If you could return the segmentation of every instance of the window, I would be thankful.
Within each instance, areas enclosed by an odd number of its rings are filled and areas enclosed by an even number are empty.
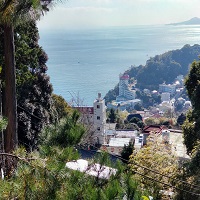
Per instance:
[[[97,130],[100,131],[100,127],[98,127]]]
[[[97,120],[100,120],[100,116],[97,116]]]
[[[100,107],[100,105],[97,105],[97,109],[101,108]]]

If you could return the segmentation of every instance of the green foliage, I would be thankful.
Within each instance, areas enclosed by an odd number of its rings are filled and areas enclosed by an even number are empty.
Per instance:
[[[103,153],[89,162],[91,167],[94,163],[99,163],[101,166],[101,171],[105,166],[109,166],[116,170],[116,174],[109,177],[109,179],[103,179],[98,177],[87,175],[86,173],[72,170],[65,167],[65,162],[79,158],[77,153],[72,147],[62,148],[58,147],[49,148],[46,146],[40,146],[39,151],[27,154],[24,149],[19,149],[15,154],[19,159],[18,165],[13,175],[8,179],[0,180],[1,187],[0,188],[0,193],[1,199],[29,199],[34,200],[38,199],[45,200],[47,199],[52,200],[56,199],[65,200],[75,200],[80,199],[85,200],[102,199],[106,200],[123,199],[125,196],[127,200],[136,199],[134,200],[139,200],[142,195],[141,191],[139,190],[136,181],[132,180],[131,174],[126,171],[126,167],[122,165],[122,163],[118,161],[115,163],[111,163],[107,154]]]
[[[115,123],[116,122],[117,114],[113,108],[111,108],[108,115],[108,119],[110,123]]]
[[[105,100],[106,105],[107,103],[112,101],[116,99],[116,98],[119,94],[119,84],[117,84],[114,89],[109,90],[107,94],[106,94],[104,98]]]
[[[141,99],[143,103],[142,103],[145,108],[149,108],[147,107],[152,106],[155,104],[157,104],[161,103],[161,96],[157,94],[147,94],[141,91],[136,91],[137,98]]]
[[[148,125],[153,125],[158,124],[158,120],[154,119],[156,118],[148,117],[150,118],[145,119],[145,124]]]
[[[141,104],[142,103],[137,103],[134,107],[135,110],[139,111],[143,111],[144,109]]]
[[[188,72],[188,67],[193,61],[193,60],[198,58],[200,51],[200,45],[195,44],[194,46],[186,45],[178,50],[169,51],[165,53],[151,58],[147,60],[146,65],[142,66],[143,65],[137,66],[130,67],[132,68],[126,71],[126,72],[130,77],[138,81],[136,86],[140,89],[149,89],[151,90],[158,89],[158,85],[164,82],[168,83],[172,83],[177,76],[181,74],[185,76]],[[154,104],[155,103],[160,102],[160,96],[156,96],[152,98],[152,96],[150,95],[141,94],[141,97],[138,93],[136,97],[143,100],[143,106],[146,108]],[[106,103],[116,99],[116,97],[118,94],[118,84],[114,90],[110,90],[106,95]]]
[[[29,23],[25,22],[16,26],[14,30],[15,32],[14,36],[15,38],[15,53],[16,67],[17,89],[17,100],[18,106],[17,110],[18,128],[18,135],[19,143],[25,145],[27,149],[31,150],[37,147],[38,134],[46,124],[52,121],[52,93],[52,86],[50,83],[49,77],[46,75],[47,69],[46,63],[48,58],[46,54],[43,50],[38,44],[39,36],[35,21],[29,21]],[[0,46],[3,46],[3,36],[3,32],[0,32],[0,37],[2,40],[0,40]],[[3,56],[3,51],[0,51],[0,60]],[[3,72],[1,73],[4,74],[4,63],[2,59]],[[3,86],[4,84],[4,80],[3,78]]]
[[[7,126],[8,122],[8,120],[4,117],[0,116],[0,130],[5,130]]]
[[[195,121],[191,119],[188,115],[191,115],[191,111],[187,116],[186,120],[182,126],[182,127],[184,134],[184,143],[186,146],[188,154],[189,152],[190,154],[195,146],[196,146],[197,142],[197,138],[198,140],[197,135],[195,129]]]
[[[183,192],[179,192],[177,196],[177,199],[181,199],[185,200],[190,199],[196,199],[197,197],[196,193],[200,193],[200,189],[194,186],[189,185],[191,184],[195,185],[199,185],[200,169],[199,171],[200,161],[200,107],[199,103],[200,93],[200,62],[198,61],[194,61],[191,66],[190,71],[185,80],[185,84],[189,98],[190,98],[192,105],[192,110],[189,110],[186,116],[186,120],[184,122],[182,126],[184,138],[184,142],[186,146],[187,150],[187,153],[191,156],[191,160],[184,165],[182,170],[182,174],[180,174],[181,178],[185,180],[188,185],[181,183],[180,182],[180,187],[182,187],[185,191],[189,191],[192,193]]]
[[[190,72],[186,78],[185,83],[186,88],[188,93],[188,95],[191,101],[193,110],[191,111],[187,114],[187,118],[184,124],[183,123],[184,137],[184,141],[186,145],[188,153],[189,151],[190,153],[200,139],[200,106],[199,102],[200,94],[200,62],[194,61],[192,65],[191,64]]]
[[[135,151],[130,157],[129,164],[130,170],[132,170],[135,174],[134,178],[137,180],[140,185],[141,188],[150,192],[151,196],[152,196],[156,199],[161,199],[160,189],[161,190],[166,189],[164,185],[159,182],[167,183],[167,184],[171,183],[171,179],[167,177],[174,177],[178,171],[178,161],[176,157],[172,154],[170,146],[161,143],[161,142],[156,136],[152,137],[148,139],[147,145],[145,146],[139,151],[136,153]]]
[[[141,120],[139,118],[135,117],[132,118],[128,121],[131,123],[135,123],[136,124]]]
[[[124,162],[128,162],[129,158],[129,157],[133,152],[134,148],[134,144],[133,143],[129,143],[129,145],[124,145],[123,150],[122,148],[121,156],[124,160]]]
[[[129,122],[130,124],[134,123],[135,124],[140,128],[144,128],[145,125],[144,125],[143,121],[136,117],[134,117],[130,119]]]
[[[63,97],[55,94],[52,95],[53,102],[53,106],[56,112],[57,119],[60,120],[62,118],[66,117],[69,113],[70,111],[71,113],[71,109],[70,107],[67,103]]]
[[[74,110],[73,113],[65,118],[64,118],[59,122],[55,124],[50,125],[45,128],[40,135],[40,143],[47,146],[53,146],[57,145],[63,147],[65,147],[77,144],[78,143],[79,143],[85,131],[84,127],[78,121],[78,120],[80,116],[79,112],[76,110]]]
[[[193,150],[192,154],[191,155],[191,160],[189,160],[185,162],[184,163],[181,170],[181,173],[177,174],[177,178],[182,180],[186,182],[179,182],[177,186],[178,187],[184,189],[181,191],[177,191],[177,194],[175,198],[176,200],[180,200],[197,199],[200,193],[199,182],[200,173],[199,169],[200,163],[200,145],[198,144]]]
[[[182,125],[186,119],[186,115],[182,113],[180,113],[182,114],[178,116],[177,120],[177,124]]]
[[[77,154],[71,148],[64,150],[58,148],[54,149],[51,149],[51,153],[47,154],[45,158],[42,158],[40,154],[37,152],[30,153],[28,154],[22,149],[15,153],[15,155],[20,157],[17,167],[13,176],[8,179],[0,180],[1,185],[0,192],[1,199],[32,199],[30,200],[39,199],[43,200],[50,199],[56,199],[56,192],[60,189],[62,181],[66,180],[68,175],[68,171],[65,167],[65,162],[69,159],[77,159]]]

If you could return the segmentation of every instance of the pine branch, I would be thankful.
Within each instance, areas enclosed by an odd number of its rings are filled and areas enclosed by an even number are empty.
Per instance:
[[[38,160],[35,158],[23,158],[13,154],[7,153],[0,153],[0,156],[5,156],[12,157],[24,162],[29,163],[29,161],[34,160]]]

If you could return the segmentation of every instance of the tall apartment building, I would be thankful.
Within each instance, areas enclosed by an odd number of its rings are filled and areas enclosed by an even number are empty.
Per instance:
[[[118,101],[122,101],[131,100],[135,99],[136,93],[135,95],[135,90],[131,90],[129,87],[129,75],[127,74],[120,74],[119,79],[119,95],[116,100]]]

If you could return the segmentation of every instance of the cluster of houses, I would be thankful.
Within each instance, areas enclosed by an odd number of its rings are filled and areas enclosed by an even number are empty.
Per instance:
[[[136,130],[115,130],[115,126],[113,127],[106,123],[106,108],[105,101],[102,97],[101,99],[101,94],[99,93],[93,104],[93,106],[89,107],[77,107],[77,108],[82,114],[84,123],[91,124],[92,129],[92,133],[87,143],[91,145],[92,146],[99,147],[103,150],[105,150],[113,154],[117,155],[121,155],[121,152],[124,146],[125,145],[129,145],[129,142],[130,143],[134,144],[135,148],[135,149],[139,149],[144,145],[145,145],[147,141],[147,138],[150,134],[154,134],[159,135],[165,134],[165,141],[166,139],[166,135],[167,133],[169,137],[169,132],[165,126],[153,125],[147,126],[143,128],[143,130],[138,129]],[[138,114],[141,118],[149,115],[147,111],[139,111],[142,113]]]
[[[177,104],[181,105],[183,110],[188,110],[191,106],[191,102],[184,99],[185,98],[180,97],[184,90],[184,79],[183,75],[178,75],[173,84],[169,84],[163,83],[164,84],[159,84],[159,91],[155,90],[151,91],[148,89],[144,89],[143,91],[144,93],[153,95],[157,94],[161,95],[161,102],[159,105],[155,105],[155,108],[162,114],[168,111],[174,112],[175,108]],[[137,89],[131,84],[129,84],[129,75],[125,74],[120,74],[119,77],[119,96],[116,97],[116,100],[109,103],[107,105],[108,108],[118,109],[122,110],[133,109],[136,104],[142,104],[141,100],[137,98],[136,93]]]

